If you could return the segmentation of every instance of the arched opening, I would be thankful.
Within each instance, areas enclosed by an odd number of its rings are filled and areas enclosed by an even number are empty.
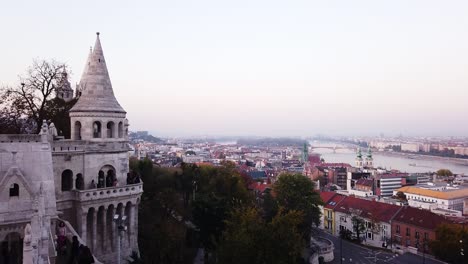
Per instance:
[[[95,208],[89,208],[86,219],[86,244],[92,251],[93,231],[93,222]]]
[[[68,170],[63,171],[61,177],[61,190],[64,191],[69,191],[72,189],[73,185],[73,173],[72,171],[67,169]]]
[[[106,230],[107,237],[107,241],[111,242],[110,243],[108,246],[112,251],[113,253],[115,250],[115,238],[114,233],[115,231],[112,224],[114,220],[115,209],[114,205],[111,204],[108,208],[107,211],[107,232]]]
[[[133,216],[131,214],[131,209],[132,205],[130,201],[126,203],[125,210],[125,214],[127,218],[127,226],[131,226],[133,223]],[[127,238],[129,244],[129,246],[131,241],[130,241],[133,230],[128,230],[128,232],[126,232]]]
[[[6,235],[3,241],[1,241],[0,250],[0,263],[18,263],[18,264],[22,263],[23,251],[23,239],[22,239],[20,234],[16,232],[11,232]]]
[[[77,121],[76,121],[74,125],[74,140],[81,140],[81,122]]]
[[[104,206],[100,206],[98,209],[97,214],[97,222],[96,220],[97,225],[96,229],[97,233],[96,235],[97,235],[96,239],[97,245],[101,245],[95,250],[100,250],[101,252],[105,252],[106,250],[105,246],[107,246],[104,241],[105,239],[105,226],[106,228],[105,217],[106,217],[105,212]]]
[[[75,188],[79,190],[84,190],[84,181],[83,176],[80,172],[79,174],[77,174],[75,182]]]
[[[118,127],[118,136],[119,138],[123,138],[123,123],[121,122],[119,122]]]
[[[19,195],[19,185],[15,183],[13,183],[10,187],[9,192],[9,196],[12,197],[18,197]]]
[[[114,136],[114,129],[115,127],[114,122],[111,121],[107,123],[107,138],[113,138]]]
[[[99,121],[95,121],[93,124],[93,138],[101,138],[101,123]]]
[[[103,183],[103,187],[108,187],[117,186],[117,184],[116,171],[114,167],[110,165],[105,165],[100,169],[100,173],[102,170],[103,174],[102,172],[103,178],[105,175],[105,180]]]
[[[100,170],[98,173],[98,181],[97,188],[104,188],[105,186],[105,175],[104,171]]]
[[[115,173],[113,169],[109,169],[107,172],[106,179],[106,187],[116,186],[117,181],[115,175]]]

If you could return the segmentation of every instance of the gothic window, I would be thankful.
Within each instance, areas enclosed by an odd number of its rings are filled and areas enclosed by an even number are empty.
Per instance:
[[[81,123],[78,121],[76,121],[74,127],[74,139],[77,140],[81,140]]]
[[[110,121],[112,122],[108,122],[107,125],[107,137],[109,138],[113,138],[114,136],[114,126],[115,128],[114,122]]]
[[[93,124],[93,138],[101,138],[101,123],[99,121],[95,121]]]
[[[83,190],[84,188],[84,181],[83,177],[81,173],[77,174],[75,182],[75,188],[79,190]]]
[[[64,191],[69,191],[72,189],[73,185],[73,173],[72,171],[67,169],[68,170],[63,171],[61,177],[61,190]]]
[[[121,138],[123,137],[123,123],[121,122],[119,122],[118,127],[118,137]]]
[[[15,183],[14,183],[10,186],[9,195],[11,197],[19,196],[19,185]]]

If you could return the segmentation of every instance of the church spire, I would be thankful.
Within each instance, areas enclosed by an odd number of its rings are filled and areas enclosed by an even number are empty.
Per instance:
[[[99,32],[97,32],[95,44],[93,49],[89,56],[82,76],[79,84],[81,95],[74,107],[69,112],[106,112],[125,113],[124,110],[117,101],[114,95],[112,86],[107,68],[101,43],[100,41]]]

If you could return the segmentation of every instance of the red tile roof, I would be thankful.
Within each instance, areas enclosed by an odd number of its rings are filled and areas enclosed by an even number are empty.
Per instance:
[[[360,216],[368,219],[372,218],[378,221],[388,223],[401,207],[399,206],[373,201],[358,198],[350,196],[347,196],[339,205],[335,207],[335,211],[346,213],[350,213],[355,210],[361,211]]]
[[[265,184],[258,182],[253,182],[249,187],[249,189],[253,190],[258,191],[261,193],[262,193],[267,189],[272,189],[272,188],[271,184]]]
[[[373,179],[368,179],[362,178],[358,180],[357,180],[355,184],[358,185],[366,186],[371,187],[373,186],[373,181],[374,183]]]
[[[320,192],[320,197],[321,197],[323,202],[326,204],[327,204],[329,200],[333,198],[337,193],[336,192],[328,191],[324,191]]]
[[[393,220],[393,222],[398,222],[412,225],[431,230],[434,230],[439,224],[446,223],[450,222],[442,216],[438,215],[427,210],[406,206],[405,206],[398,213]]]
[[[347,163],[321,163],[316,165],[319,165],[317,166],[328,167],[343,167],[347,168],[351,167],[351,165]]]
[[[334,209],[346,196],[336,193],[335,194],[331,199],[330,199],[326,202],[324,207],[328,209]]]

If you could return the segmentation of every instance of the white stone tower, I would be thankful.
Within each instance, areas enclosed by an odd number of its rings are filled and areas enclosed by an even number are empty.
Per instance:
[[[122,263],[134,251],[138,251],[137,237],[138,233],[138,206],[143,189],[141,181],[128,178],[129,172],[128,122],[125,111],[115,98],[98,32],[96,42],[88,57],[78,88],[79,92],[77,101],[70,111],[71,139],[65,140],[56,140],[52,142],[52,151],[54,168],[55,186],[57,201],[57,209],[61,211],[60,217],[71,224],[81,239],[91,250],[98,260],[107,263],[117,263],[119,233],[113,219],[115,215],[125,216],[127,230],[120,233]]]
[[[70,111],[71,127],[71,137],[75,140],[106,141],[119,141],[127,137],[127,129],[126,112],[119,104],[114,95],[102,48],[99,37],[98,32],[94,48],[90,54],[79,84],[81,94],[78,101]]]

